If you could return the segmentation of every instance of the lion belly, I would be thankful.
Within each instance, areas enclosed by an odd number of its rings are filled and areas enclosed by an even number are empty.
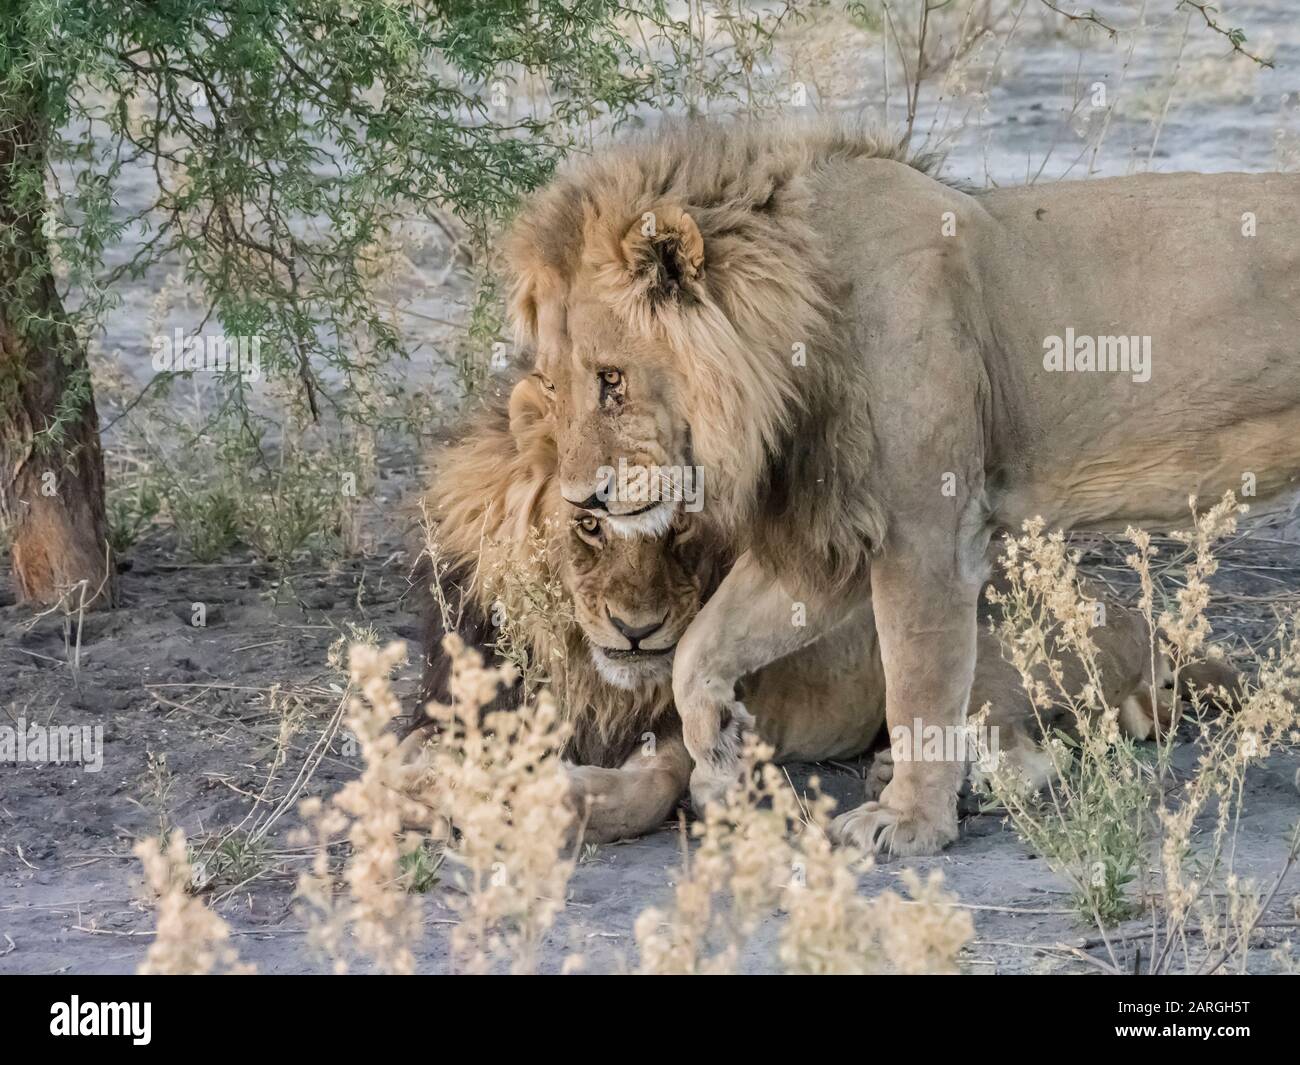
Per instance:
[[[874,627],[869,609],[863,617],[855,617],[815,644],[777,661],[744,680],[741,693],[746,708],[754,715],[760,737],[775,748],[777,761],[813,761],[853,757],[870,748],[885,722],[885,682]]]

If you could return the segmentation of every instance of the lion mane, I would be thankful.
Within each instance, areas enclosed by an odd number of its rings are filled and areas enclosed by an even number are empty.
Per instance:
[[[822,167],[863,158],[889,159],[929,171],[934,160],[909,158],[895,139],[832,125],[710,127],[706,137],[688,124],[604,151],[567,167],[524,208],[506,242],[506,259],[513,278],[509,310],[521,345],[542,354],[564,350],[568,301],[576,289],[600,300],[634,331],[664,340],[687,384],[684,394],[693,455],[709,479],[707,516],[723,536],[753,550],[775,571],[822,586],[838,586],[862,576],[886,532],[883,510],[871,493],[867,464],[837,462],[840,454],[870,454],[870,428],[829,416],[847,396],[863,389],[855,361],[831,350],[846,340],[835,319],[843,279],[833,275],[813,221],[812,179]],[[815,490],[817,506],[809,507],[802,493]]]
[[[558,560],[566,525],[555,477],[555,444],[543,410],[529,399],[528,390],[511,390],[508,383],[461,422],[454,442],[431,455],[432,473],[421,503],[438,564],[436,573],[426,550],[415,578],[425,630],[423,635],[424,669],[420,705],[449,698],[450,664],[441,644],[448,630],[430,584],[436,580],[451,611],[452,630],[490,660],[500,660],[493,615],[501,598],[511,599],[511,618],[522,630],[519,641],[533,664],[546,672],[545,682],[555,695],[571,731],[564,756],[580,764],[617,768],[632,754],[647,732],[679,731],[669,677],[629,690],[610,685],[600,674],[589,653],[585,636],[570,612],[522,608],[503,586],[561,589]],[[492,707],[515,704],[525,695],[518,684]]]

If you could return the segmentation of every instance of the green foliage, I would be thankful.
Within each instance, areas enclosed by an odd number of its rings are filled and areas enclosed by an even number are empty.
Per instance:
[[[571,142],[570,127],[600,117],[615,124],[645,96],[651,81],[614,25],[621,8],[605,0],[452,0],[445,2],[366,0],[155,0],[146,4],[72,0],[6,0],[0,44],[0,126],[27,121],[42,137],[23,167],[13,169],[5,193],[10,205],[48,238],[65,273],[83,335],[89,335],[114,301],[114,285],[169,257],[183,262],[185,282],[203,292],[210,320],[231,337],[260,336],[265,371],[295,381],[314,416],[329,407],[346,418],[350,404],[328,382],[351,369],[349,340],[364,331],[381,361],[403,357],[403,341],[370,301],[357,270],[363,251],[411,207],[455,212],[479,241],[522,193],[543,181]],[[134,218],[114,216],[115,191],[130,165],[141,159],[154,173],[153,201]],[[516,107],[512,99],[529,73],[544,74],[549,91],[545,111]],[[14,287],[30,291],[52,272],[48,256],[30,255]],[[89,397],[89,384],[66,396],[46,433],[53,434]],[[48,203],[45,185],[56,163],[71,169],[73,181]],[[128,242],[136,248],[127,260],[107,267],[105,250]],[[246,406],[246,382],[229,380],[235,405]],[[22,235],[5,234],[11,251]]]
[[[109,527],[110,545],[115,555],[121,555],[134,545],[160,512],[162,505],[162,499],[155,485],[146,478],[141,478],[123,490],[110,492],[107,504]]]
[[[266,843],[253,835],[237,830],[222,840],[216,848],[209,853],[204,845],[192,845],[188,848],[190,863],[194,876],[193,888],[199,891],[240,886],[262,874],[270,864]]]
[[[1128,888],[1138,877],[1142,862],[1153,776],[1133,741],[1122,737],[1107,748],[1086,748],[1072,737],[1058,731],[1055,736],[1062,747],[1061,763],[1072,784],[1070,816],[1055,821],[1056,831],[1042,833],[1036,842],[1043,847],[1049,861],[1057,868],[1076,862],[1081,874],[1075,879],[1073,904],[1081,915],[1111,926],[1136,912]]]
[[[165,452],[154,440],[145,442],[153,462],[137,491],[146,497],[156,496],[165,502],[165,513],[174,524],[186,549],[198,562],[219,559],[238,543],[248,546],[260,558],[288,563],[300,555],[314,557],[337,552],[346,509],[353,503],[346,490],[354,457],[339,440],[317,429],[303,438],[268,446],[258,425],[227,427],[218,420],[199,431],[171,420],[165,431],[174,445]]]
[[[434,888],[440,881],[440,870],[445,858],[445,852],[437,845],[427,839],[423,839],[411,850],[403,853],[399,858],[399,866],[407,892],[414,894],[425,894]]]
[[[210,562],[221,558],[239,542],[239,504],[225,485],[203,486],[192,492],[188,491],[178,482],[173,482],[168,493],[168,510],[191,556],[198,562]]]
[[[38,446],[61,445],[92,394],[83,343],[98,334],[125,286],[166,262],[202,310],[202,332],[258,340],[261,371],[277,390],[340,438],[399,427],[403,364],[420,339],[404,335],[376,280],[396,277],[395,234],[412,218],[453,215],[479,252],[522,194],[545,181],[561,158],[648,111],[775,110],[784,89],[772,66],[773,36],[780,28],[827,0],[777,0],[755,7],[732,0],[671,6],[661,0],[245,0],[0,0],[0,129],[22,129],[22,156],[0,170],[0,211],[20,224],[0,226],[0,298],[19,328],[62,353],[72,377],[38,432]],[[223,457],[199,469],[171,448],[191,444],[183,435],[157,454],[158,495],[196,557],[214,559],[240,540],[277,558],[320,546],[337,514],[337,491],[322,491],[314,464],[301,454]],[[499,286],[481,254],[474,254],[476,293],[452,363],[466,393],[477,391],[494,368],[505,333]],[[226,371],[212,439],[259,439],[278,428],[246,378]],[[143,496],[117,493],[112,536],[119,548],[128,547],[153,517]],[[150,395],[165,396],[175,372],[165,368],[150,386]],[[149,347],[161,320],[142,330],[132,356]],[[125,213],[118,204],[137,201],[142,182],[147,201]],[[52,283],[63,300],[55,311],[45,297]]]
[[[751,116],[779,112],[788,101],[791,85],[773,65],[776,38],[781,29],[805,19],[811,11],[831,7],[830,0],[776,0],[758,5],[735,0],[690,0],[683,6],[648,3],[635,15],[633,38],[642,42],[654,78],[654,107],[666,111],[683,111],[691,117],[716,111],[741,111]]]
[[[873,33],[882,32],[885,28],[882,7],[878,0],[849,0],[843,6],[843,10],[853,23],[863,29]]]
[[[465,343],[458,348],[455,366],[457,377],[466,395],[476,394],[483,388],[491,372],[506,369],[498,360],[498,353],[505,353],[506,347],[502,340],[507,328],[500,285],[496,275],[486,273],[479,278],[475,291],[475,299],[466,325]]]

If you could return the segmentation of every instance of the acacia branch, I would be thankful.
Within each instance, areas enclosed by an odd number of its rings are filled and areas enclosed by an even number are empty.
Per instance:
[[[1266,68],[1274,69],[1274,63],[1251,52],[1242,47],[1247,37],[1241,28],[1226,29],[1209,14],[1215,10],[1211,4],[1202,0],[1179,0],[1178,8],[1188,7],[1200,13],[1207,27],[1212,31],[1224,37],[1231,44],[1233,53],[1239,54]]]
[[[1046,7],[1055,13],[1072,22],[1091,24],[1100,28],[1113,40],[1118,37],[1118,29],[1105,21],[1092,10],[1081,13],[1071,13],[1064,10],[1050,0],[1040,0]]]

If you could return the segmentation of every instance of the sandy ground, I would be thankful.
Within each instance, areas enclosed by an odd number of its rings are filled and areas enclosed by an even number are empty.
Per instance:
[[[133,841],[175,824],[199,843],[275,806],[338,709],[343,677],[327,663],[327,650],[354,625],[373,628],[381,638],[415,638],[418,621],[403,602],[410,562],[393,509],[416,481],[409,447],[392,457],[366,524],[371,546],[363,557],[281,571],[238,554],[207,566],[189,563],[169,530],[155,529],[127,555],[121,610],[84,619],[79,652],[61,617],[32,618],[0,577],[0,718],[104,728],[103,770],[51,765],[0,765],[0,972],[130,972],[146,950],[154,918],[140,901],[140,869],[130,852]],[[1082,60],[1057,37],[1027,32],[999,62],[1004,70],[952,146],[946,173],[979,184],[1085,176],[1091,160],[1079,153],[1098,115],[1071,103],[1098,80],[1128,101],[1113,116],[1096,172],[1294,168],[1300,160],[1300,25],[1288,0],[1234,4],[1232,24],[1248,25],[1278,63],[1274,72],[1221,62],[1222,42],[1191,34],[1158,145],[1151,151],[1153,124],[1162,112],[1185,21],[1152,4],[1152,31],[1134,56],[1101,40]],[[1061,945],[1101,955],[1092,930],[1072,916],[1064,883],[997,816],[968,818],[959,841],[939,858],[882,864],[863,881],[866,892],[893,886],[902,868],[939,869],[974,917],[977,939],[962,963],[969,972],[1083,971],[1089,966]],[[646,839],[600,848],[575,872],[565,913],[548,942],[542,967],[554,970],[573,951],[586,955],[589,970],[618,971],[635,964],[632,925],[641,910],[668,898],[681,843],[672,825]],[[240,954],[266,973],[314,969],[290,895],[304,856],[289,849],[290,811],[270,828],[261,874],[246,884],[222,883],[208,897],[234,928]],[[1235,546],[1223,586],[1238,594],[1215,603],[1213,620],[1232,646],[1257,643],[1271,630],[1274,612],[1300,597],[1300,547],[1267,536]],[[1295,784],[1300,757],[1283,752],[1255,772],[1248,783],[1237,848],[1237,872],[1267,880],[1275,876],[1300,807]],[[469,297],[463,281],[445,271],[445,249],[433,242],[413,257],[408,324],[421,331],[421,348],[407,370],[414,387],[436,394],[448,334],[431,323],[458,316]],[[141,330],[167,267],[129,288],[109,323],[101,350],[129,380],[147,382],[149,339]],[[811,42],[809,56],[826,76],[826,109],[872,111],[877,90],[847,74],[839,90],[829,72],[861,69],[860,46],[836,29]],[[1293,932],[1295,884],[1281,891],[1251,952],[1251,971],[1272,969],[1271,948]],[[445,971],[448,912],[436,887],[426,898],[426,934],[417,948],[420,971]],[[306,794],[329,794],[357,770],[336,746],[313,773]],[[284,764],[259,805],[286,705],[298,723]],[[820,766],[824,786],[845,801],[856,801],[856,779],[848,772]],[[747,972],[771,969],[769,927],[742,961]],[[125,189],[121,211],[134,210],[148,193],[143,183]],[[167,324],[192,327],[199,312],[180,308]],[[190,624],[195,602],[207,604],[207,627]],[[1103,5],[1130,21],[1139,4]],[[408,667],[398,689],[409,698],[417,677]],[[132,252],[127,241],[109,253],[110,266]],[[117,435],[106,437],[111,475]],[[924,108],[917,128],[926,129],[933,115]],[[105,422],[116,411],[101,401]]]

